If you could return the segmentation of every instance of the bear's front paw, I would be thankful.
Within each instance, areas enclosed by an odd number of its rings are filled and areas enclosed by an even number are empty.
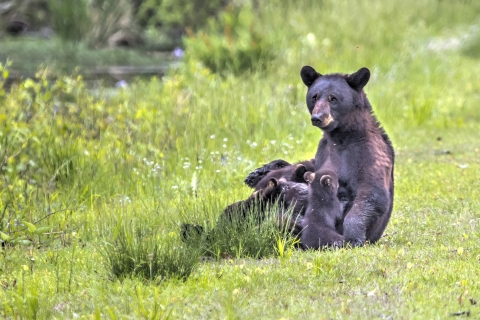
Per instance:
[[[342,240],[337,240],[339,241],[335,241],[330,244],[330,248],[331,247],[335,249],[339,249],[343,247],[344,245],[344,241]]]
[[[365,243],[365,241],[360,239],[353,239],[355,240],[350,240],[348,241],[348,245],[352,247],[352,248],[359,247],[363,246]]]
[[[247,176],[244,181],[246,185],[252,188],[255,188],[262,178],[266,176],[269,172],[283,168],[292,165],[286,161],[281,159],[277,159],[263,166],[256,169]]]

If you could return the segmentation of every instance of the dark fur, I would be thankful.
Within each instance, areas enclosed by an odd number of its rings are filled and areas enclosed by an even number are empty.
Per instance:
[[[308,206],[303,219],[297,224],[302,228],[300,240],[301,244],[304,249],[318,249],[325,246],[338,247],[343,246],[344,237],[338,233],[336,226],[341,223],[342,219],[341,204],[337,196],[338,186],[338,180],[337,176],[334,172],[327,170],[320,170],[314,173],[308,172],[305,175],[305,180],[308,181]]]
[[[247,215],[255,214],[259,224],[265,219],[265,211],[274,204],[278,204],[278,215],[279,227],[291,230],[295,235],[301,230],[296,227],[295,222],[299,216],[303,215],[307,207],[308,191],[303,175],[307,171],[303,165],[295,165],[296,169],[292,174],[298,175],[302,174],[302,179],[303,183],[288,181],[284,178],[277,179],[273,177],[269,179],[265,187],[252,193],[247,199],[236,202],[226,207],[218,219],[216,225],[221,227],[226,224],[239,223],[247,219]],[[181,236],[184,241],[202,236],[204,232],[203,226],[191,224],[183,224],[181,227]],[[290,214],[286,214],[288,210],[292,210]]]
[[[204,227],[200,225],[185,223],[181,225],[180,230],[181,228],[180,233],[182,241],[187,242],[192,240],[196,240],[201,238],[204,233]]]
[[[302,183],[288,181],[284,178],[277,180],[275,178],[271,178],[271,182],[277,185],[276,188],[280,194],[278,204],[278,222],[280,230],[286,230],[292,233],[292,235],[296,236],[300,233],[302,226],[298,224],[298,221],[302,220],[307,208],[308,202],[308,187],[305,181]]]
[[[275,160],[256,169],[247,176],[244,181],[250,188],[255,188],[255,187],[263,177],[265,177],[268,173],[272,171],[290,166],[291,166],[291,164],[283,160],[279,159]]]
[[[237,202],[228,206],[222,214],[229,220],[233,220],[233,215],[241,215],[241,218],[245,218],[247,213],[255,211],[259,213],[259,223],[264,217],[264,212],[268,207],[278,203],[278,214],[281,225],[289,224],[293,230],[294,222],[298,216],[303,215],[306,209],[308,197],[307,186],[303,175],[308,171],[303,164],[289,165],[287,172],[282,168],[271,172],[261,179],[255,187],[257,189],[248,199]],[[292,211],[290,216],[293,220],[289,221],[285,212],[290,209]],[[284,175],[288,176],[290,180],[286,179]],[[261,185],[263,187],[257,190]]]
[[[306,171],[314,171],[314,159],[300,162],[292,165],[285,161],[279,159],[271,162],[261,167],[256,169],[247,176],[245,182],[248,186],[257,190],[261,190],[265,189],[271,179],[274,178],[278,180],[284,178],[288,181],[303,183],[305,182],[303,176]],[[302,165],[306,170],[302,172],[298,170]]]
[[[309,66],[304,66],[301,71],[301,77],[308,90],[306,97],[307,106],[311,114],[312,124],[322,129],[323,136],[319,143],[315,159],[315,170],[327,169],[336,173],[339,179],[339,186],[342,191],[345,204],[343,210],[343,229],[339,233],[343,232],[344,239],[352,245],[363,245],[365,241],[376,242],[381,236],[389,221],[393,205],[394,189],[394,150],[388,137],[373,114],[372,108],[363,90],[369,79],[370,73],[367,68],[363,68],[350,75],[338,74],[322,75]]]

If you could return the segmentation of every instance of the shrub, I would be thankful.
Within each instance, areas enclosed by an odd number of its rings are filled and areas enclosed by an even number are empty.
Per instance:
[[[480,56],[480,33],[476,32],[461,40],[463,40],[463,46],[461,47],[462,51],[464,54],[473,58],[478,59]]]
[[[58,36],[63,40],[69,42],[78,42],[82,40],[89,27],[89,19],[87,9],[87,2],[84,0],[48,0],[48,5],[50,13],[50,18],[53,26]]]
[[[178,35],[183,33],[186,27],[197,30],[206,24],[208,18],[216,16],[230,1],[228,0],[202,0],[198,1],[180,0],[145,0],[140,6],[137,15],[140,24],[145,25],[152,25],[160,27],[168,32]]]
[[[119,35],[126,39],[130,40],[128,44],[137,44],[142,41],[138,36],[140,30],[137,30],[133,16],[133,3],[129,0],[94,0],[90,1],[82,0],[48,0],[48,4],[50,19],[56,33],[65,43],[77,43],[84,40],[90,47],[102,47],[107,46],[110,38],[115,34],[121,31],[124,33]],[[67,55],[74,55],[77,50],[67,47]]]
[[[120,279],[131,276],[139,277],[150,280],[158,280],[163,281],[168,279],[175,278],[185,281],[199,262],[200,252],[197,248],[191,246],[187,247],[179,245],[175,235],[171,234],[164,236],[151,230],[146,226],[141,224],[139,225],[132,225],[122,227],[112,243],[105,242],[102,251],[106,261],[107,267],[113,276]]]
[[[201,227],[206,231],[202,233],[197,233],[192,229],[186,242],[192,247],[199,247],[204,255],[219,258],[260,258],[278,255],[283,256],[284,251],[289,251],[296,243],[289,230],[278,227],[278,215],[279,209],[277,205],[273,205],[264,211],[260,212],[254,207],[250,208],[247,212],[238,212],[232,211],[230,216],[221,215],[215,225],[207,224]],[[288,217],[291,213],[288,209],[284,214]]]
[[[95,0],[89,2],[88,10],[89,20],[91,24],[89,29],[85,36],[87,43],[93,47],[102,47],[108,45],[118,45],[118,43],[112,43],[112,36],[116,34],[122,40],[125,46],[129,46],[141,44],[142,40],[139,35],[140,33],[135,22],[133,11],[133,5],[131,0]]]
[[[274,52],[273,47],[263,35],[255,29],[254,22],[254,17],[251,7],[247,6],[239,7],[229,6],[225,12],[221,13],[218,20],[211,19],[204,31],[201,31],[195,34],[190,31],[185,39],[186,55],[187,59],[192,59],[200,61],[207,67],[214,72],[221,73],[228,70],[237,75],[252,69],[260,69],[266,67],[270,61],[274,58]]]

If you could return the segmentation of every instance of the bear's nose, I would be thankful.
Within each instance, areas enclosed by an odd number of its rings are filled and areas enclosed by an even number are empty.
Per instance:
[[[328,116],[328,114],[323,112],[321,112],[317,114],[312,114],[311,121],[312,121],[312,125],[317,126],[321,126],[324,121]]]

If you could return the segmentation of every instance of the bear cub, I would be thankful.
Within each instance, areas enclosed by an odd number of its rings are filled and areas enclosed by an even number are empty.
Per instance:
[[[303,215],[306,209],[308,193],[306,181],[304,179],[304,175],[308,169],[302,164],[288,165],[288,170],[275,170],[261,178],[254,187],[256,191],[254,191],[250,197],[245,200],[239,201],[232,204],[227,207],[222,214],[230,220],[239,215],[242,219],[246,218],[247,214],[254,212],[259,213],[260,221],[264,218],[265,212],[268,208],[278,202],[279,215],[284,214],[290,208],[293,216]]]
[[[247,186],[256,190],[265,189],[271,178],[279,179],[284,178],[289,181],[300,183],[305,183],[303,176],[306,171],[314,171],[315,161],[314,159],[299,162],[295,164],[291,164],[286,161],[281,159],[277,159],[256,169],[247,176],[244,181]]]
[[[305,173],[305,179],[308,183],[308,205],[303,219],[298,224],[301,229],[300,243],[303,249],[318,249],[324,247],[343,247],[344,237],[335,229],[342,224],[342,209],[341,203],[337,196],[339,186],[338,177],[334,172],[327,170],[320,170],[314,173],[310,172]]]
[[[244,223],[251,221],[252,215],[258,224],[262,223],[265,218],[266,212],[269,208],[276,204],[277,206],[277,213],[278,225],[283,231],[285,227],[295,235],[298,235],[300,229],[295,223],[299,217],[303,216],[307,207],[308,195],[308,188],[303,177],[306,171],[306,167],[300,164],[291,169],[291,174],[302,178],[303,183],[289,181],[283,177],[279,178],[271,177],[264,183],[265,187],[254,192],[245,200],[238,201],[226,207],[218,218],[215,228],[229,228],[233,226],[239,227]],[[189,241],[193,239],[197,239],[204,234],[203,226],[191,224],[183,224],[181,227],[181,236],[183,241]]]

